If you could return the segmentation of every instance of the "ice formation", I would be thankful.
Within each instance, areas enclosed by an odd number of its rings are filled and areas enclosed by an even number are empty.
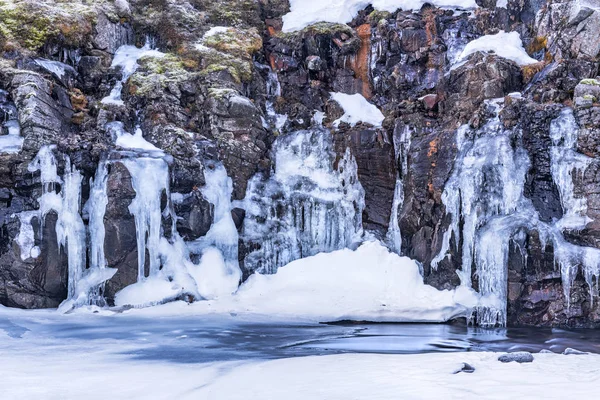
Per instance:
[[[0,89],[0,154],[5,153],[17,153],[21,150],[24,138],[20,136],[20,126],[18,120],[18,115],[17,110],[14,104],[8,100],[8,93],[5,91]]]
[[[332,0],[328,1],[316,0],[290,0],[290,11],[283,16],[283,32],[290,32],[300,30],[312,24],[323,22],[339,23],[344,24],[353,20],[359,14],[357,13],[370,5],[377,10],[384,11],[393,12],[398,9],[407,10],[419,10],[424,4],[429,3],[442,8],[458,8],[467,9],[476,8],[477,4],[472,0],[434,0],[430,1],[416,0]]]
[[[136,196],[128,208],[135,219],[138,254],[138,282],[146,277],[145,271],[146,259],[146,250],[148,253],[149,276],[156,275],[160,269],[159,248],[161,236],[161,226],[162,214],[161,201],[164,194],[169,197],[169,176],[167,163],[163,159],[157,158],[142,157],[122,160],[122,164],[126,167],[131,175],[132,183]]]
[[[324,128],[313,128],[305,131],[297,131],[278,138],[273,146],[274,171],[271,177],[265,180],[258,176],[250,180],[245,202],[246,218],[243,230],[245,240],[259,244],[260,248],[248,255],[245,260],[246,268],[264,273],[274,273],[280,267],[296,259],[314,255],[320,252],[328,252],[350,246],[359,239],[362,233],[362,211],[364,207],[364,191],[358,180],[356,162],[348,149],[335,170],[331,133]]]
[[[399,210],[404,203],[404,181],[408,168],[408,153],[410,149],[411,137],[411,130],[407,125],[399,136],[394,135],[394,142],[395,158],[398,171],[397,174],[394,194],[388,231],[386,235],[386,242],[389,248],[397,254],[401,254],[402,238],[399,222]]]
[[[65,248],[68,256],[68,298],[73,298],[76,292],[76,288],[84,272],[86,255],[86,232],[84,224],[80,214],[82,176],[75,168],[70,166],[70,160],[67,158],[65,163],[68,169],[65,174],[61,191],[62,197],[62,203],[60,208],[55,210],[58,214],[58,219],[56,225],[56,231],[59,246]]]
[[[190,244],[194,252],[202,254],[201,263],[194,268],[198,284],[198,291],[203,298],[210,299],[233,293],[237,288],[241,279],[241,272],[238,257],[238,233],[231,214],[232,207],[231,200],[233,184],[224,167],[219,163],[209,163],[205,171],[206,184],[202,191],[202,196],[214,206],[214,221],[210,229],[205,236]]]
[[[39,218],[41,229],[48,213],[55,212],[58,216],[55,228],[59,247],[64,250],[68,258],[68,282],[67,299],[60,308],[66,309],[84,304],[104,305],[101,285],[115,274],[117,270],[105,268],[103,246],[104,233],[103,222],[104,210],[106,206],[106,190],[105,173],[99,170],[97,177],[98,184],[93,184],[87,209],[90,216],[89,234],[90,238],[90,267],[86,269],[86,257],[88,232],[81,216],[81,186],[83,177],[71,163],[68,157],[64,156],[65,173],[61,179],[58,174],[58,163],[56,159],[54,146],[43,146],[28,167],[31,172],[39,171],[42,188],[42,194],[38,200],[39,210],[27,211],[20,213],[21,229],[18,242],[21,247],[21,257],[28,255],[32,257],[39,255],[39,249],[33,245],[34,233],[30,222],[33,217]],[[97,242],[101,237],[102,243]]]
[[[62,80],[67,70],[73,75],[77,75],[77,71],[72,67],[68,65],[61,62],[39,58],[34,60],[35,63],[47,71],[55,75],[58,78]]]
[[[113,104],[122,105],[121,94],[124,85],[127,81],[135,72],[139,66],[137,62],[141,57],[155,57],[160,58],[164,57],[164,53],[152,48],[151,44],[151,40],[147,39],[145,44],[141,49],[131,45],[125,45],[118,48],[114,56],[111,66],[111,68],[120,68],[122,76],[120,81],[117,82],[108,96],[102,99],[102,103],[107,104]]]
[[[552,225],[541,221],[531,201],[522,194],[530,158],[520,145],[512,146],[512,140],[520,140],[519,133],[504,129],[497,116],[476,132],[465,126],[458,129],[457,136],[458,153],[453,173],[444,190],[442,199],[451,218],[450,226],[444,235],[441,250],[431,263],[434,268],[445,258],[450,247],[450,240],[453,235],[456,243],[462,243],[462,270],[458,271],[463,286],[472,287],[473,266],[478,280],[479,291],[482,296],[496,300],[494,305],[477,307],[477,323],[484,326],[504,325],[506,321],[507,287],[507,263],[511,242],[522,246],[528,231],[538,230],[543,244],[547,242],[553,245],[556,264],[560,267],[567,303],[570,297],[570,289],[580,265],[592,290],[592,277],[597,276],[600,263],[600,250],[576,246],[565,241],[561,230],[566,226],[573,226],[574,219],[585,225],[584,200],[576,198],[573,193],[573,172],[587,168],[588,160],[575,152],[577,126],[570,110],[566,108],[552,124],[550,134],[554,145],[551,150],[553,164],[552,175],[560,193],[565,217]],[[490,103],[497,114],[501,105],[498,101]]]
[[[25,211],[18,214],[18,216],[20,223],[20,229],[16,241],[20,249],[20,256],[23,261],[32,258],[37,258],[40,254],[40,248],[35,243],[35,231],[32,222],[32,218],[39,218],[39,212],[35,211]]]

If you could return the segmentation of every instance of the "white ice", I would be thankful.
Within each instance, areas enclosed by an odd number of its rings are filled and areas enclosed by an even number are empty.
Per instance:
[[[7,154],[12,154],[20,152],[23,146],[24,138],[20,136],[20,128],[19,124],[17,120],[10,120],[1,125],[8,131],[8,135],[0,135],[0,154],[4,153]]]
[[[62,197],[62,205],[60,210],[56,210],[58,213],[58,219],[56,225],[56,231],[58,243],[66,253],[68,257],[68,298],[71,299],[77,296],[79,281],[84,273],[86,258],[86,229],[80,214],[81,198],[81,191],[82,175],[76,170],[74,166],[71,168],[70,161],[66,157],[66,164],[68,169],[65,174],[61,191]]]
[[[46,70],[55,75],[60,79],[63,78],[67,70],[71,72],[74,76],[77,74],[76,70],[72,67],[66,64],[57,61],[38,58],[33,61]]]
[[[189,245],[196,253],[202,253],[201,263],[193,268],[192,273],[198,285],[198,290],[201,296],[206,299],[212,299],[232,294],[238,287],[242,274],[239,267],[238,252],[238,233],[231,214],[232,207],[231,200],[233,184],[224,167],[219,163],[213,163],[204,172],[206,184],[202,189],[202,196],[213,205],[214,221],[206,235]]]
[[[146,140],[143,136],[143,132],[139,126],[136,127],[133,135],[125,131],[123,123],[119,122],[110,122],[106,127],[113,139],[116,145],[124,149],[161,152],[163,151]]]
[[[32,223],[32,218],[39,218],[39,213],[36,209],[32,211],[24,211],[18,214],[18,217],[20,221],[20,226],[19,233],[16,239],[16,243],[19,245],[20,251],[20,258],[24,261],[30,258],[37,258],[40,254],[40,248],[35,245],[35,232]]]
[[[138,254],[138,283],[145,279],[146,249],[148,253],[149,276],[156,275],[160,269],[159,248],[161,236],[161,227],[162,213],[161,202],[163,193],[169,196],[169,173],[167,164],[163,159],[157,158],[142,157],[138,158],[126,159],[121,161],[130,173],[136,196],[130,204],[129,209],[135,220]]]
[[[397,174],[393,200],[388,230],[386,234],[386,242],[389,248],[398,254],[401,254],[402,238],[399,217],[400,219],[399,211],[404,203],[404,181],[408,168],[408,154],[410,150],[411,138],[411,131],[409,126],[406,126],[400,135],[394,134],[394,138],[395,161],[398,169]]]
[[[337,170],[333,168],[335,159],[331,132],[322,128],[315,128],[305,131],[298,131],[279,137],[273,145],[274,172],[268,180],[259,175],[254,177],[249,183],[246,198],[242,206],[246,211],[243,230],[244,239],[257,242],[261,247],[247,256],[244,262],[247,268],[267,273],[275,272],[277,268],[296,259],[350,246],[359,241],[362,234],[362,211],[364,207],[364,191],[358,179],[356,161],[348,149],[338,163]]]
[[[486,35],[476,39],[468,43],[460,55],[457,62],[463,61],[470,55],[477,52],[493,52],[502,57],[513,61],[520,66],[526,65],[539,62],[537,60],[529,56],[525,50],[522,43],[521,38],[518,32],[509,32],[501,31],[493,35]]]
[[[340,23],[342,24],[350,22],[362,10],[371,4],[376,10],[393,12],[398,9],[407,10],[418,10],[426,3],[432,4],[438,7],[449,8],[456,8],[469,9],[476,8],[477,4],[472,0],[434,0],[430,1],[416,0],[331,0],[327,1],[317,0],[290,0],[290,11],[283,16],[283,32],[290,32],[300,30],[312,24],[323,22]]]
[[[344,115],[333,123],[337,127],[341,122],[345,122],[353,126],[360,122],[363,122],[380,128],[384,120],[384,114],[373,104],[368,102],[366,98],[359,93],[351,95],[337,92],[330,92],[331,96],[334,101],[338,102],[344,111]]]

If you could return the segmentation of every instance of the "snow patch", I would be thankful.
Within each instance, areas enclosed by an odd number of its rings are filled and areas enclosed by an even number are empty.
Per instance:
[[[468,43],[459,57],[457,62],[464,61],[470,55],[477,52],[493,52],[502,57],[513,61],[521,66],[539,62],[528,55],[523,46],[520,36],[518,32],[509,32],[501,31],[494,35],[485,35]]]
[[[170,281],[160,273],[137,282],[124,288],[115,295],[115,306],[125,306],[144,307],[161,304],[176,299],[181,293],[181,286]]]
[[[354,126],[359,122],[367,123],[380,128],[384,120],[384,116],[380,110],[374,105],[370,103],[360,94],[355,94],[351,95],[335,92],[330,92],[332,99],[340,104],[344,111],[344,115],[334,122],[334,126],[338,126],[342,121]]]

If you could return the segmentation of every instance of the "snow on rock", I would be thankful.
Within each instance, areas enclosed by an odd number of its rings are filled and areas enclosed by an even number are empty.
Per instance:
[[[384,11],[393,12],[398,9],[407,10],[417,10],[427,3],[440,7],[469,9],[478,7],[474,0],[432,0],[428,1],[420,0],[330,0],[326,1],[320,0],[290,0],[290,12],[283,16],[283,32],[290,32],[300,30],[308,26],[319,22],[344,23],[348,23],[357,16],[358,12],[371,5],[377,10]]]
[[[332,99],[340,104],[344,111],[344,115],[338,120],[334,121],[334,125],[337,127],[341,122],[345,122],[353,126],[360,122],[368,123],[376,127],[381,127],[384,119],[384,116],[380,110],[374,105],[370,103],[360,94],[355,94],[351,95],[335,92],[330,92]]]
[[[507,32],[501,31],[494,35],[485,35],[468,43],[459,57],[458,62],[463,61],[470,55],[478,51],[487,52],[491,51],[502,57],[513,61],[521,66],[539,62],[528,55],[523,46],[520,36],[518,32]]]

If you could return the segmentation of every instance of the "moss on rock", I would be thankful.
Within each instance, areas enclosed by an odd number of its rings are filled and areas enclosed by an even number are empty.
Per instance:
[[[131,77],[129,81],[129,92],[133,95],[144,97],[164,90],[192,79],[197,73],[186,68],[184,60],[177,56],[172,54],[168,54],[163,57],[144,57],[138,61],[140,66],[136,72]]]
[[[0,42],[3,51],[8,46],[20,47],[32,51],[36,51],[49,41],[54,40],[66,47],[80,47],[86,43],[93,31],[93,27],[97,20],[98,11],[96,7],[101,5],[102,9],[111,10],[112,6],[103,0],[99,0],[95,2],[85,2],[81,0],[54,0],[0,0],[0,36],[5,37]]]
[[[262,39],[256,28],[247,29],[229,28],[226,31],[215,34],[203,40],[204,45],[224,53],[243,58],[247,60],[252,58],[253,54],[262,49],[263,44]]]

